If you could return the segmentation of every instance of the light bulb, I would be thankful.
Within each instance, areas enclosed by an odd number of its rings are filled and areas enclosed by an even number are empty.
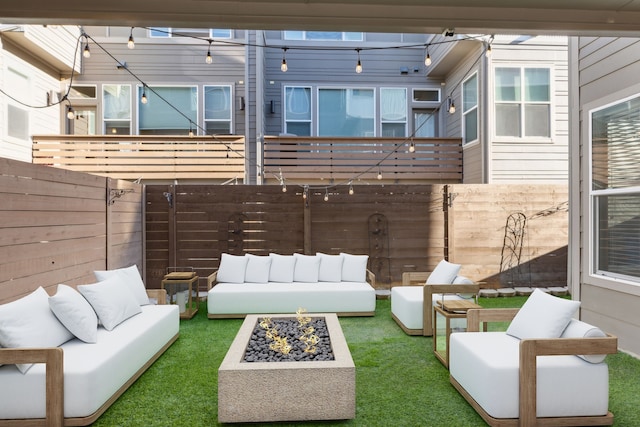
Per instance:
[[[208,52],[205,60],[206,64],[212,64],[213,60],[211,55],[210,52]]]
[[[324,200],[325,202],[329,200],[328,190],[326,190],[325,193]]]
[[[83,53],[83,57],[86,58],[90,58],[91,54],[89,47],[89,44],[87,43],[84,48]]]
[[[490,43],[487,47],[486,52],[485,50],[485,55],[486,57],[490,57],[492,53],[492,48]]]
[[[307,199],[308,193],[308,189],[305,187],[303,191],[303,196],[302,194],[303,199]]]
[[[148,100],[146,96],[146,93],[143,91],[141,98],[141,100],[140,100],[142,104],[147,104]]]
[[[432,63],[432,61],[429,53],[426,54],[428,55],[426,55],[424,63],[425,63],[425,66],[430,66]]]
[[[67,108],[67,112],[66,114],[68,119],[71,120],[75,119],[75,114],[73,108],[69,105]]]
[[[413,141],[410,144],[409,148],[409,152],[411,153],[415,152],[415,145]]]
[[[378,180],[382,180],[382,176],[383,178],[381,170],[379,169],[377,177]]]
[[[192,128],[190,128],[189,131],[189,137],[192,138],[194,137],[194,133]]]
[[[355,70],[358,74],[362,73],[363,67],[362,69],[362,65],[360,59],[358,59],[357,64]]]
[[[134,39],[132,34],[133,30],[133,26],[131,29],[130,35],[128,39],[127,46],[129,49],[133,49],[135,48],[135,44]]]
[[[450,104],[449,108],[449,112],[450,114],[454,114],[456,111],[455,105],[453,101]]]
[[[287,189],[285,184],[283,182],[282,187],[282,192],[285,193],[287,192]]]
[[[354,194],[354,190],[352,185],[350,185],[349,188],[348,193],[349,191],[349,195],[353,195]]]
[[[280,67],[282,72],[287,72],[288,70],[288,66],[285,58],[282,59],[281,67]]]

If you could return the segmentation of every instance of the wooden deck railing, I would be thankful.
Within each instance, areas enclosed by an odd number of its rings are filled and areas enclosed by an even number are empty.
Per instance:
[[[266,136],[264,143],[264,160],[265,182],[269,183],[281,174],[288,180],[309,182],[350,180],[354,178],[365,181],[376,181],[380,172],[384,182],[409,183],[458,183],[462,181],[462,148],[461,139],[426,138],[413,138],[415,151],[410,151],[411,141],[404,138],[347,138],[279,137]]]
[[[45,136],[33,136],[33,163],[42,164],[114,178],[128,180],[141,178],[146,181],[169,180],[226,180],[236,178],[243,181],[245,175],[245,137],[236,135],[211,137],[151,136],[96,135],[85,136],[73,135],[47,135]]]

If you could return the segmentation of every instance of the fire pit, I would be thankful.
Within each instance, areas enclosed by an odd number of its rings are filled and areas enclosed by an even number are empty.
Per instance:
[[[333,312],[328,314],[312,314],[312,318],[324,318],[329,334],[334,360],[314,361],[244,362],[245,350],[259,320],[265,317],[279,318],[295,318],[297,315],[248,315],[221,364],[218,373],[218,420],[222,423],[260,422],[355,419],[355,367],[337,317]]]

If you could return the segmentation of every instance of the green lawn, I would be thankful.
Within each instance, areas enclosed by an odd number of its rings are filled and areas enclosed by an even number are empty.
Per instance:
[[[405,335],[390,316],[390,300],[378,300],[375,317],[339,318],[356,367],[356,419],[337,422],[271,423],[266,425],[291,426],[295,425],[314,426],[338,425],[351,426],[485,426],[484,422],[449,383],[448,372],[432,354],[432,338]],[[167,351],[94,425],[99,426],[209,426],[222,425],[217,422],[217,370],[242,322],[241,319],[207,320],[205,302],[194,319],[181,321],[179,338]],[[640,426],[640,413],[637,402],[640,391],[640,361],[626,354],[608,355],[610,370],[610,410],[614,413],[616,426]],[[480,304],[486,307],[506,306],[519,306],[525,301],[525,297],[480,299]]]

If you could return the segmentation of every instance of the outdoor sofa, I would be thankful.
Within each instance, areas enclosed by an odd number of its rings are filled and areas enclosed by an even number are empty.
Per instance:
[[[376,297],[375,290],[375,275],[367,269],[368,256],[342,253],[335,255],[322,254],[310,255],[295,254],[291,255],[270,254],[266,256],[245,255],[237,256],[224,253],[221,257],[220,268],[208,277],[208,317],[212,319],[217,318],[241,318],[248,314],[279,313],[294,313],[300,308],[306,309],[309,313],[336,313],[341,316],[371,316],[375,314]]]
[[[177,305],[164,305],[166,294],[164,290],[146,290],[135,265],[125,269],[96,272],[99,281],[94,284],[76,286],[58,285],[56,294],[51,296],[41,287],[21,298],[0,306],[0,345],[0,375],[0,425],[40,425],[55,426],[92,424],[179,336],[179,314]],[[148,295],[159,303],[151,304]]]

